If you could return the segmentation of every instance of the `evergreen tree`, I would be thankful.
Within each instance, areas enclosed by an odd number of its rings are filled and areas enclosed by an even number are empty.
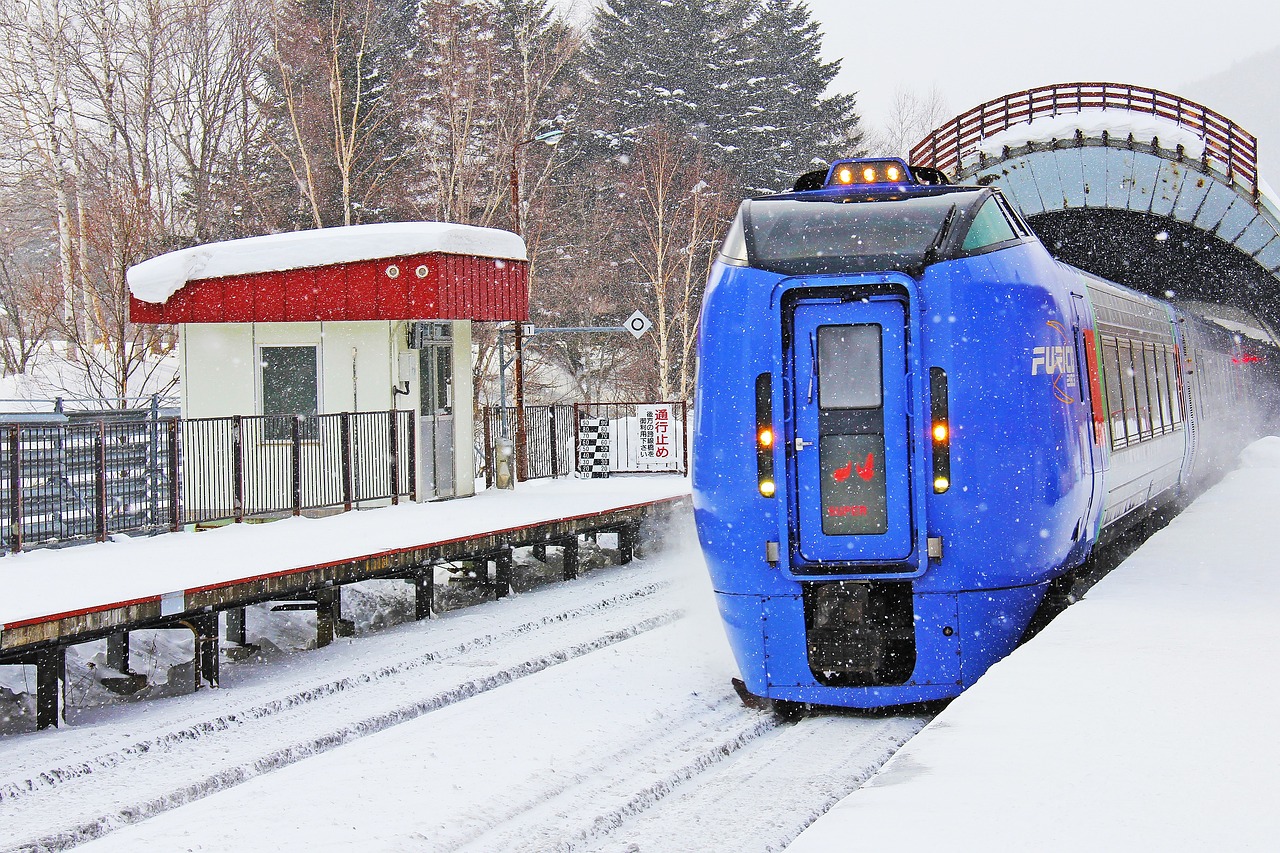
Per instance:
[[[747,190],[773,189],[785,184],[813,163],[848,153],[860,140],[853,95],[824,96],[825,90],[840,68],[838,62],[824,63],[820,57],[821,34],[804,0],[690,0],[684,4],[662,0],[609,0],[596,11],[582,72],[590,92],[588,112],[597,136],[613,150],[626,155],[644,129],[660,126],[692,136],[706,146],[711,162],[735,174]]]
[[[839,71],[839,61],[824,63],[821,58],[821,33],[803,0],[762,0],[749,30],[745,52],[750,58],[750,81],[745,100],[744,119],[738,123],[744,141],[741,148],[751,155],[738,163],[745,187],[756,190],[787,188],[799,174],[837,158],[853,154],[860,141],[854,94],[824,95],[830,83]]]

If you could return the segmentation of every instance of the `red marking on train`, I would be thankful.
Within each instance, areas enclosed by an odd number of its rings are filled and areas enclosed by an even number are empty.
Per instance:
[[[832,476],[836,483],[842,483],[849,479],[854,466],[851,459],[847,465],[834,471]]]
[[[849,505],[847,506],[836,506],[828,507],[827,512],[828,516],[834,517],[855,516],[866,516],[868,512],[868,508],[863,505]]]
[[[875,474],[874,459],[873,454],[868,453],[865,463],[856,469],[859,476],[864,480],[871,480]]]

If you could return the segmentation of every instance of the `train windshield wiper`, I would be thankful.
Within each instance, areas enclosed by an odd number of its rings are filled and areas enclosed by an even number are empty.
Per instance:
[[[951,224],[957,211],[957,205],[953,203],[946,214],[936,234],[930,244],[926,249],[923,258],[923,262],[925,266],[935,262],[939,251],[947,236]]]

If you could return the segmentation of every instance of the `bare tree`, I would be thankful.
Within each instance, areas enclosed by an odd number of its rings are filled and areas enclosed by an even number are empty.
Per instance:
[[[637,283],[651,310],[653,344],[656,360],[656,391],[661,399],[689,398],[693,376],[691,358],[702,294],[718,240],[733,211],[737,198],[728,194],[732,179],[711,169],[698,142],[658,126],[647,131],[638,142],[632,166],[623,187],[633,209],[634,241],[629,244],[630,258],[639,277]]]
[[[940,90],[935,86],[923,94],[901,87],[895,90],[888,117],[883,127],[874,130],[867,134],[865,146],[868,151],[878,155],[908,157],[913,146],[950,117],[950,111]]]
[[[375,0],[322,0],[312,3],[277,3],[271,21],[271,31],[274,91],[266,95],[261,105],[271,115],[282,134],[270,136],[270,144],[291,173],[311,227],[352,224],[378,216],[386,202],[385,194],[396,187],[392,178],[406,152],[397,137],[403,126],[401,107],[393,92],[402,72],[401,54],[407,37],[407,26],[396,5]]]

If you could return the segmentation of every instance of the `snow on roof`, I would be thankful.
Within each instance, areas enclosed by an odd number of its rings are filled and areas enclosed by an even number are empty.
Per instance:
[[[1203,156],[1204,142],[1199,134],[1174,122],[1153,116],[1120,110],[1086,109],[1078,111],[1039,117],[1030,122],[1016,125],[981,140],[974,152],[966,152],[966,159],[979,152],[991,156],[1000,156],[1004,147],[1014,148],[1026,145],[1030,142],[1049,142],[1056,139],[1072,139],[1078,129],[1087,137],[1100,137],[1104,130],[1112,137],[1127,138],[1131,133],[1136,141],[1149,143],[1153,138],[1158,138],[1161,147],[1170,150],[1182,145],[1188,157],[1197,158]]]
[[[282,233],[207,244],[160,255],[131,267],[126,275],[131,295],[145,303],[164,303],[191,280],[307,268],[423,253],[468,255],[509,260],[527,260],[526,245],[520,236],[504,230],[441,222],[405,222],[328,228]]]

